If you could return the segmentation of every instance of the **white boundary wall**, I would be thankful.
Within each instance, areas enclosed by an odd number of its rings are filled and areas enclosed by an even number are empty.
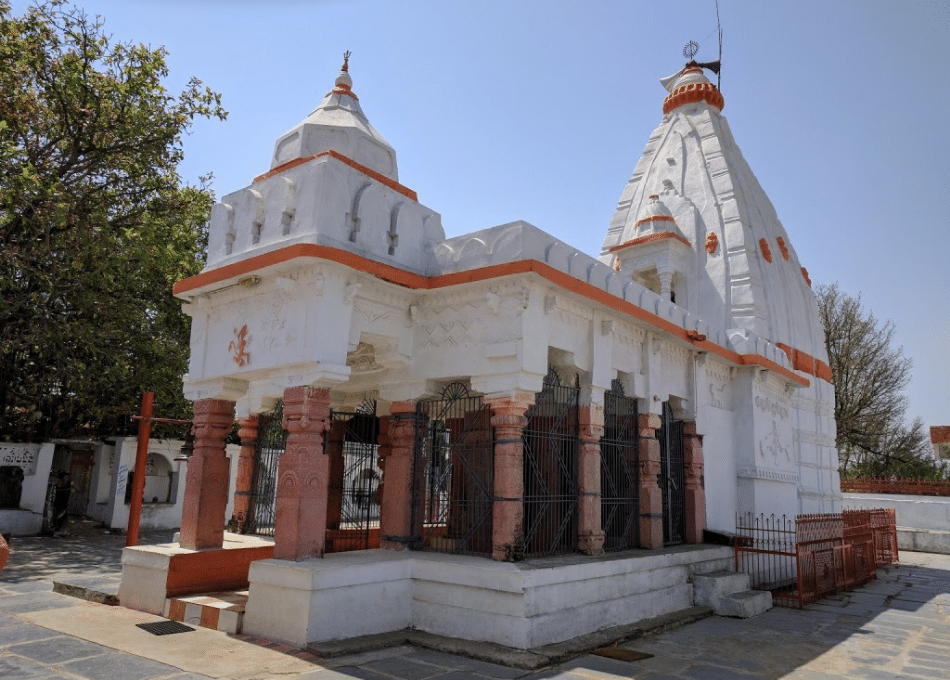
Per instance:
[[[891,494],[842,493],[842,504],[847,509],[859,509],[892,508],[896,510],[898,549],[925,552],[950,554],[950,497]]]

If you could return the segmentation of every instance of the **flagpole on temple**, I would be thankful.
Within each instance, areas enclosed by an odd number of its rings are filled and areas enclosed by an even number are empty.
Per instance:
[[[139,423],[136,460],[133,474],[132,489],[126,538],[126,547],[136,546],[138,542],[140,521],[145,482],[145,476],[154,400],[154,392],[144,392],[139,417]]]
[[[182,425],[191,425],[191,420],[174,419],[153,417],[154,392],[144,392],[142,399],[140,414],[131,416],[133,420],[139,420],[139,424],[135,465],[133,471],[132,487],[126,536],[126,547],[136,546],[138,542],[141,515],[144,493],[146,470],[151,427],[152,422]],[[190,440],[186,434],[186,445]]]

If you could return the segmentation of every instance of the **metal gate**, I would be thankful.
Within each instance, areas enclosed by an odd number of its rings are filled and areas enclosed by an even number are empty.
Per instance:
[[[639,546],[639,465],[638,412],[636,399],[624,396],[623,388],[618,380],[614,380],[610,391],[605,392],[604,413],[604,433],[600,442],[601,458],[601,522],[605,537],[604,550],[611,551],[630,549]]]
[[[413,496],[413,526],[421,527],[421,547],[441,552],[486,555],[491,555],[494,463],[494,440],[490,407],[483,403],[482,397],[470,395],[466,386],[460,383],[453,383],[446,387],[439,399],[420,401],[417,406],[416,463],[415,486]]]
[[[287,432],[283,427],[283,402],[279,402],[275,410],[271,413],[258,415],[258,438],[256,442],[253,478],[249,498],[248,514],[242,530],[244,534],[274,535],[276,512],[276,489],[279,457],[286,447]]]
[[[329,432],[325,438],[325,451],[329,457],[329,481],[328,492],[326,552],[337,552],[366,549],[379,547],[379,530],[380,508],[378,494],[380,476],[377,466],[379,421],[376,412],[376,401],[370,400],[365,402],[352,413],[331,411]]]
[[[683,543],[685,539],[685,466],[683,444],[683,421],[674,421],[671,407],[668,402],[664,402],[663,407],[662,425],[657,434],[660,444],[660,485],[662,493],[664,544],[669,545]]]
[[[524,550],[526,557],[545,556],[575,552],[577,546],[578,526],[578,457],[579,423],[578,417],[579,387],[562,385],[559,375],[552,367],[543,382],[543,390],[536,395],[535,403],[526,413],[528,422],[523,433],[524,467]]]

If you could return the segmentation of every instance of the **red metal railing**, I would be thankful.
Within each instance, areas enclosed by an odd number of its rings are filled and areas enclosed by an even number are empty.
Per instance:
[[[888,477],[865,477],[865,478],[841,479],[841,491],[846,492],[879,493],[919,495],[950,496],[950,481],[940,481],[896,478]]]
[[[838,514],[799,515],[795,519],[747,515],[737,517],[737,536],[735,540],[735,563],[737,571],[750,574],[753,588],[771,591],[776,604],[801,607],[837,591],[851,589],[876,577],[876,568],[897,561],[896,518],[893,508],[869,510],[851,510]]]

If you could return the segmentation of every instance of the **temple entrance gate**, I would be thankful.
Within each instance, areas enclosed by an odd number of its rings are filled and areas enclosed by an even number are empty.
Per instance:
[[[605,536],[604,549],[609,552],[639,547],[639,444],[637,399],[625,396],[621,383],[615,379],[611,389],[605,393],[604,410],[604,433],[600,443],[601,449],[601,522]]]
[[[439,398],[417,403],[416,421],[415,469],[412,512],[414,532],[421,538],[414,546],[441,552],[490,556],[492,549],[492,531],[494,460],[494,438],[491,423],[491,409],[480,397],[471,395],[462,383],[452,383],[445,388]]]
[[[578,492],[579,406],[580,388],[576,385],[562,385],[557,371],[551,368],[544,380],[542,391],[536,395],[535,403],[526,412],[527,424],[523,432],[524,472],[524,527],[523,544],[525,557],[536,557],[576,552],[579,518]]]
[[[287,432],[283,426],[283,402],[279,402],[274,412],[259,415],[258,424],[258,436],[255,446],[254,470],[252,479],[247,516],[242,531],[246,534],[252,534],[273,536],[276,517],[276,487],[279,457],[286,447]]]
[[[378,493],[380,474],[377,468],[379,421],[376,412],[376,402],[371,400],[363,403],[352,413],[331,411],[329,431],[325,437],[325,452],[330,458],[330,470],[328,491],[327,530],[325,549],[326,553],[379,548],[380,507]]]
[[[672,408],[668,402],[663,403],[662,426],[657,431],[657,436],[660,442],[660,486],[662,494],[664,545],[673,545],[685,542],[685,464],[683,442],[683,421],[674,420]]]

